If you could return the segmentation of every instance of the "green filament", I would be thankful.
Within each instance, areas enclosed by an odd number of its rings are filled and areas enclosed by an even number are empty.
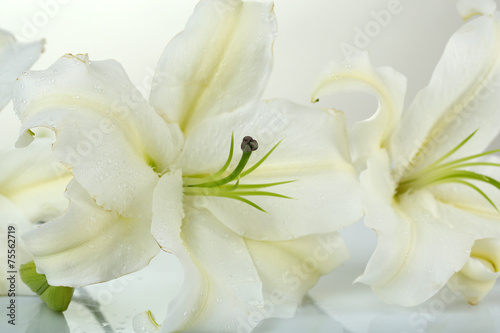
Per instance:
[[[417,172],[407,177],[401,179],[396,191],[396,195],[404,193],[411,189],[416,189],[448,183],[458,183],[469,187],[474,190],[489,202],[496,210],[500,212],[491,199],[478,187],[467,180],[479,181],[493,186],[500,190],[500,182],[491,177],[474,172],[461,169],[466,167],[485,166],[500,167],[500,163],[482,162],[472,162],[471,160],[499,152],[500,149],[493,150],[477,154],[443,163],[447,159],[451,156],[469,141],[477,132],[477,129],[465,139],[443,156],[428,166]]]
[[[184,177],[184,194],[194,196],[205,196],[222,197],[237,200],[247,204],[263,212],[267,212],[263,208],[248,199],[243,198],[247,196],[266,196],[287,199],[292,199],[290,197],[272,192],[260,190],[262,189],[294,182],[295,180],[277,182],[260,184],[240,184],[240,180],[258,168],[270,155],[278,146],[281,142],[279,142],[263,157],[259,161],[249,168],[245,170],[253,151],[258,149],[258,142],[249,136],[244,137],[241,144],[242,154],[240,161],[234,170],[224,177],[233,157],[234,135],[232,135],[229,155],[224,165],[216,173],[202,178]],[[234,184],[229,184],[234,181]]]

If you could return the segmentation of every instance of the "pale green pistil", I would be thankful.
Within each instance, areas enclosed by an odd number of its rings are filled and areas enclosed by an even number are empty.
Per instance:
[[[448,183],[458,183],[472,188],[482,196],[498,211],[497,207],[487,195],[478,187],[468,181],[478,181],[490,184],[500,190],[500,182],[488,176],[471,171],[461,169],[466,167],[483,166],[489,166],[500,167],[500,164],[488,162],[472,162],[471,160],[495,153],[500,152],[500,149],[490,151],[446,162],[444,161],[469,141],[475,134],[477,130],[449,152],[439,159],[425,168],[406,177],[402,178],[396,190],[396,196],[404,193],[412,189],[420,189],[425,187],[438,185]]]
[[[237,200],[245,203],[261,211],[265,212],[265,210],[253,202],[243,197],[245,196],[270,196],[280,198],[291,199],[290,197],[271,192],[260,190],[263,189],[292,182],[296,180],[272,183],[260,184],[240,184],[240,179],[246,176],[259,167],[276,148],[281,142],[279,142],[260,160],[251,167],[246,170],[244,170],[253,152],[258,149],[258,142],[249,136],[243,138],[241,146],[242,156],[234,171],[225,176],[227,169],[232,161],[234,144],[234,137],[231,138],[231,144],[228,159],[221,169],[212,175],[203,178],[189,177],[184,177],[184,195],[197,195],[223,197]]]

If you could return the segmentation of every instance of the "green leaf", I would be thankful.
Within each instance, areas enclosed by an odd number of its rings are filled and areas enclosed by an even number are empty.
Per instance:
[[[32,291],[36,293],[45,304],[53,311],[62,312],[67,309],[71,301],[74,292],[74,288],[59,286],[53,286],[49,285],[45,275],[37,273],[34,261],[32,261],[20,266],[20,273],[21,279]]]

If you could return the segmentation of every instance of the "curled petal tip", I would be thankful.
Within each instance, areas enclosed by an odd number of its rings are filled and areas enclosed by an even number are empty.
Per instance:
[[[493,15],[496,9],[496,3],[491,0],[460,0],[457,5],[459,13],[463,19],[465,21],[476,15]]]

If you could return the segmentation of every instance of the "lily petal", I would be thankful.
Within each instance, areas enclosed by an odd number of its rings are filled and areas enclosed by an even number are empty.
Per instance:
[[[0,236],[2,240],[2,250],[0,253],[0,296],[6,296],[10,288],[10,280],[7,280],[8,275],[7,271],[17,271],[21,265],[32,260],[31,256],[26,250],[23,241],[20,236],[24,233],[30,230],[32,226],[30,222],[19,208],[7,198],[0,194],[0,219],[2,227],[0,229]],[[17,283],[14,292],[18,295],[33,295],[30,289],[22,283]],[[8,257],[7,257],[10,244],[15,244],[15,259],[10,258],[16,267],[9,267]],[[12,227],[10,234],[9,227]]]
[[[470,304],[476,304],[491,290],[500,274],[500,240],[490,238],[476,241],[472,249],[471,256],[463,268],[450,279],[450,285],[461,292]]]
[[[443,203],[436,199],[430,192],[424,189],[400,195],[398,204],[392,205],[390,199],[376,198],[372,194],[365,204],[366,210],[365,224],[377,231],[378,245],[363,274],[357,281],[369,284],[378,295],[388,302],[408,306],[419,304],[433,295],[446,284],[451,276],[462,268],[469,258],[471,248],[475,240],[488,237],[500,237],[499,222],[468,213],[449,204]],[[370,160],[368,170],[361,175],[362,186],[368,191],[377,191],[372,186],[379,184],[373,177],[380,178],[380,173],[388,175],[389,166],[387,154],[384,158],[379,157]]]
[[[258,161],[279,141],[283,140],[265,161],[254,171],[240,180],[240,184],[261,184],[294,180],[298,181],[274,187],[270,191],[288,196],[294,199],[287,199],[265,196],[252,196],[251,200],[268,212],[264,213],[244,203],[229,198],[211,197],[196,197],[193,201],[193,205],[207,209],[233,231],[245,237],[257,240],[288,240],[316,233],[333,232],[352,223],[361,217],[361,205],[359,201],[359,187],[354,170],[349,162],[348,147],[344,115],[340,112],[331,112],[301,106],[280,100],[250,104],[232,113],[220,115],[207,120],[186,139],[186,147],[178,163],[186,176],[192,173],[213,173],[222,166],[227,158],[232,132],[237,141],[248,135],[259,141],[259,149],[253,153],[249,162],[249,166]],[[234,168],[242,153],[238,145],[235,145],[234,162],[229,168]],[[303,221],[315,221],[307,224]]]
[[[86,55],[65,55],[47,70],[29,73],[18,80],[15,89],[17,99],[14,104],[16,110],[22,122],[21,140],[28,135],[28,129],[38,126],[44,126],[56,131],[57,140],[53,147],[53,152],[60,162],[69,167],[75,178],[92,196],[99,206],[125,214],[144,205],[142,194],[145,189],[153,189],[159,177],[155,172],[163,172],[175,160],[182,146],[183,136],[176,125],[166,124],[147,103],[130,81],[119,64],[111,60],[91,62]]]
[[[207,211],[186,208],[182,214],[178,205],[182,196],[182,180],[181,175],[179,171],[166,174],[162,177],[155,191],[153,209],[153,234],[163,248],[176,256],[184,267],[184,284],[179,294],[169,307],[161,332],[176,332],[186,330],[193,332],[207,332],[236,331],[240,325],[247,325],[249,313],[258,312],[263,303],[261,282],[243,239],[226,227]],[[249,325],[253,328],[258,322],[250,321]],[[172,201],[175,195],[171,193],[177,193],[177,200]],[[184,220],[179,218],[185,213]]]
[[[24,71],[29,69],[39,57],[43,50],[44,41],[42,40],[30,43],[21,43],[17,42],[12,34],[4,30],[0,29],[0,111],[8,102],[12,95],[12,88],[18,76]]]
[[[63,195],[67,184],[71,178],[70,172],[59,163],[55,159],[51,151],[52,140],[48,138],[36,139],[30,146],[22,149],[10,149],[0,154],[2,158],[0,165],[0,193],[16,204],[28,219],[32,222],[47,221],[60,215],[64,211],[68,204],[68,200]]]
[[[481,16],[468,22],[451,37],[427,87],[420,91],[402,119],[401,124],[393,137],[391,156],[395,164],[396,172],[400,177],[408,172],[425,166],[444,155],[477,129],[480,129],[468,143],[453,155],[457,158],[467,156],[484,150],[499,132],[500,112],[500,101],[497,97],[500,84],[500,25],[497,16]]]
[[[457,4],[458,10],[463,19],[466,20],[475,15],[493,15],[496,9],[496,3],[491,0],[460,0]]]
[[[288,241],[274,242],[265,242],[246,239],[246,243],[251,256],[254,261],[263,284],[265,304],[265,310],[261,313],[266,317],[293,317],[305,294],[317,283],[319,277],[332,271],[346,261],[349,257],[348,249],[338,232],[329,234],[313,235]]]
[[[343,64],[332,61],[318,79],[312,94],[312,100],[316,101],[323,96],[342,92],[363,91],[375,96],[379,103],[377,111],[370,118],[359,122],[354,125],[350,134],[352,150],[353,163],[359,172],[366,167],[366,160],[380,148],[388,148],[390,136],[400,119],[404,104],[404,99],[406,91],[406,78],[390,67],[382,67],[374,68],[366,51],[355,54]]]
[[[163,117],[170,121],[179,123],[184,133],[188,133],[205,118],[224,112],[230,112],[261,95],[268,81],[272,64],[272,44],[276,35],[276,24],[271,3],[244,2],[237,0],[207,0],[199,3],[185,30],[170,42],[163,53],[156,71],[150,99],[151,103]]]
[[[50,285],[57,286],[80,287],[86,285],[110,280],[138,270],[146,266],[149,262],[159,251],[159,247],[151,235],[150,230],[151,213],[149,209],[144,209],[143,216],[125,217],[111,211],[106,211],[96,205],[90,196],[74,179],[68,186],[67,195],[70,200],[69,208],[64,215],[24,235],[23,239],[29,252],[33,255],[38,272],[47,276],[47,280]],[[151,195],[142,195],[151,199]]]

